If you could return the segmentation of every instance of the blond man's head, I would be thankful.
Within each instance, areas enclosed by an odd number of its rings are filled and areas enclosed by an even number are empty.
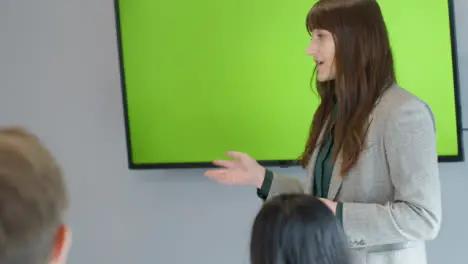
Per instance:
[[[70,232],[63,222],[63,217],[68,205],[67,192],[61,170],[51,153],[47,150],[37,137],[24,129],[15,127],[0,129],[0,264],[36,264],[63,263],[69,244]]]

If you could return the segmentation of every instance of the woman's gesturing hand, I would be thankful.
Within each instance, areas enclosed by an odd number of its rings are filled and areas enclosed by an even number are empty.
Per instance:
[[[265,173],[265,168],[262,166],[254,159],[247,154],[238,152],[229,152],[226,154],[234,160],[217,160],[213,161],[213,164],[221,168],[206,171],[204,175],[209,178],[213,179],[223,184],[232,185],[251,185],[260,188],[263,182]]]

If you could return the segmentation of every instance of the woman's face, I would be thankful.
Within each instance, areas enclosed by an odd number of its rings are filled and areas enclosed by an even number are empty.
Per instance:
[[[315,29],[312,33],[312,39],[309,45],[306,50],[307,54],[313,57],[316,64],[317,70],[317,79],[319,82],[323,82],[331,80],[335,78],[336,71],[334,62],[335,54],[335,45],[333,36],[330,31],[319,29]]]

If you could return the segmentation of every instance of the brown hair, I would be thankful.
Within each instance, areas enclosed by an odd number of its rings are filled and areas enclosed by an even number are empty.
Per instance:
[[[366,134],[368,126],[368,118],[376,102],[380,96],[392,83],[396,82],[392,55],[386,26],[378,3],[374,0],[321,0],[312,7],[307,16],[306,21],[307,30],[311,32],[315,29],[322,29],[331,32],[334,38],[335,46],[335,58],[336,76],[334,80],[316,83],[321,102],[315,114],[312,122],[309,136],[301,161],[302,166],[306,167],[310,160],[313,150],[322,143],[317,142],[322,131],[326,135],[331,133],[332,122],[327,122],[330,118],[335,102],[337,107],[337,113],[334,123],[333,135],[334,139],[333,158],[335,162],[341,150],[342,160],[341,175],[347,173],[357,162],[364,147]]]
[[[38,138],[21,128],[0,129],[0,263],[11,264],[23,263],[34,264],[43,264],[48,262],[52,256],[56,237],[63,220],[63,215],[68,203],[67,194],[60,169],[51,154],[41,143]]]

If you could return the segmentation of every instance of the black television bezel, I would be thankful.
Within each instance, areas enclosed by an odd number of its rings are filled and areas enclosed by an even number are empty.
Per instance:
[[[133,170],[142,169],[180,169],[203,168],[210,168],[215,166],[210,162],[182,163],[155,163],[137,164],[133,162],[129,120],[128,113],[126,87],[123,54],[121,38],[122,34],[120,25],[119,0],[114,0],[114,8],[117,42],[119,61],[119,71],[121,86],[122,97],[124,117],[126,144],[128,168]],[[458,149],[458,155],[446,156],[438,156],[438,162],[463,162],[465,158],[464,152],[463,133],[462,120],[459,72],[457,51],[456,25],[455,20],[455,9],[453,0],[448,0],[451,42],[454,89],[455,102],[456,122]],[[277,166],[282,167],[299,166],[299,160],[277,160],[271,161],[259,160],[258,162],[264,166]]]

